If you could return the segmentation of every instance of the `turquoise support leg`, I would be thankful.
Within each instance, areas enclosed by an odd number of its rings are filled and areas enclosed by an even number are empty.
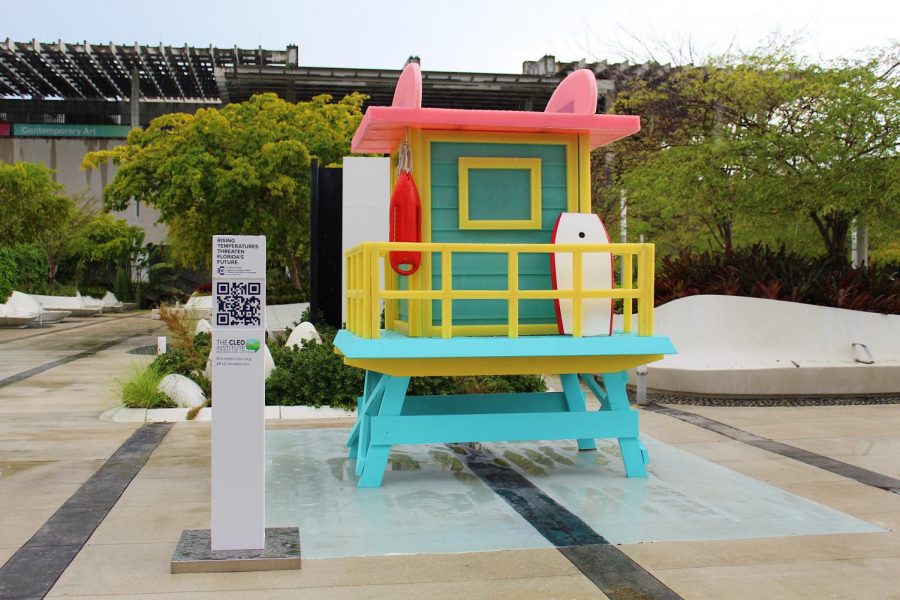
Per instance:
[[[367,457],[367,452],[370,445],[371,435],[371,421],[372,415],[378,413],[383,397],[387,381],[384,377],[380,377],[376,385],[369,390],[368,396],[363,403],[357,418],[358,430],[356,444],[356,461],[355,471],[358,476],[362,473]]]
[[[348,458],[352,460],[356,458],[358,453],[358,443],[360,420],[364,403],[364,396],[357,397],[357,419],[346,442],[346,446],[349,447]]]
[[[606,411],[610,410],[609,398],[607,394],[600,386],[593,375],[589,374],[580,374],[580,378],[588,387],[601,405],[600,410],[602,411]]]
[[[380,444],[370,445],[370,431],[361,428],[361,438],[360,453],[363,453],[362,437],[365,432],[365,443],[369,446],[365,449],[366,457],[361,469],[358,461],[357,471],[360,476],[358,488],[380,487],[390,451],[390,444]],[[397,377],[384,375],[382,379],[385,383],[384,390],[378,409],[371,411],[380,417],[387,416],[397,416],[401,414],[410,377]]]
[[[346,446],[350,448],[348,458],[356,458],[359,433],[363,413],[368,400],[373,394],[383,374],[371,371],[366,371],[363,395],[357,399],[357,419],[347,439]]]
[[[579,384],[578,375],[574,374],[564,374],[560,376],[569,412],[586,412],[586,407],[584,394]],[[594,439],[578,439],[577,443],[579,450],[596,450],[596,443]]]
[[[649,461],[648,455],[638,437],[619,437],[618,439],[621,453],[627,476],[632,477],[646,477],[646,465]],[[610,411],[631,411],[625,387],[627,380],[627,372],[622,372],[603,374],[604,385],[609,402]]]

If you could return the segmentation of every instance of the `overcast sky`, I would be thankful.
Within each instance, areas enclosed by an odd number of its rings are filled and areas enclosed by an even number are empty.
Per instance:
[[[652,46],[663,63],[668,61],[663,45],[684,49],[687,39],[702,54],[718,54],[733,45],[750,50],[774,32],[802,38],[801,51],[815,60],[854,56],[867,47],[882,46],[900,37],[900,2],[883,0],[826,1],[818,0],[699,0],[695,1],[585,0],[482,0],[418,1],[340,0],[292,1],[270,0],[116,0],[3,0],[2,36],[18,41],[54,41],[129,44],[260,47],[279,50],[292,43],[299,45],[301,65],[400,69],[411,54],[420,56],[424,70],[520,73],[522,62],[553,53],[559,61],[610,59],[646,55],[640,45]]]

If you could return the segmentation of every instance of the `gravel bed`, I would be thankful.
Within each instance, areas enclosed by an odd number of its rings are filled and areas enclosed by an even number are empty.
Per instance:
[[[137,347],[127,351],[128,354],[139,355],[146,355],[151,356],[157,354],[157,345],[148,345],[144,346]]]
[[[791,407],[814,406],[865,405],[890,404],[900,404],[900,395],[876,396],[816,397],[713,397],[690,395],[681,395],[673,393],[647,392],[647,401],[659,404],[673,404],[722,407]],[[637,402],[635,390],[629,388],[628,393],[629,398],[633,404]]]

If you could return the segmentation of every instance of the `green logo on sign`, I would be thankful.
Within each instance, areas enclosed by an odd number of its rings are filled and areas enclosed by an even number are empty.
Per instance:
[[[261,347],[261,342],[257,339],[247,339],[245,347],[248,351],[255,352],[259,351]]]

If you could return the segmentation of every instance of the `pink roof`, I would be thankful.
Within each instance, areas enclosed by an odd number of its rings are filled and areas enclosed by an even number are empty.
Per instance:
[[[597,100],[596,78],[590,70],[578,70],[571,74],[557,87],[544,112],[421,108],[421,75],[418,64],[411,63],[403,70],[394,94],[393,105],[389,107],[371,106],[367,110],[351,144],[352,151],[359,153],[390,153],[399,145],[408,128],[451,131],[590,134],[590,148],[602,146],[640,131],[639,116],[623,115],[594,114]]]

